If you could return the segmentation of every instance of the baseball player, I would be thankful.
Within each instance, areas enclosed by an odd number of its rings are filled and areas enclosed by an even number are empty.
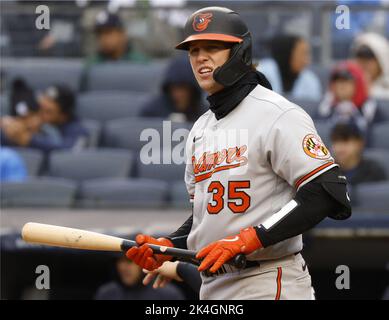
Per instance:
[[[201,273],[202,283],[200,291],[200,299],[314,299],[314,294],[308,269],[300,252],[303,248],[302,235],[328,216],[334,219],[347,219],[352,213],[346,189],[346,179],[339,174],[339,170],[328,150],[317,133],[311,118],[304,110],[273,91],[265,77],[252,67],[251,37],[248,28],[237,13],[226,8],[216,7],[207,7],[192,14],[185,25],[185,39],[175,48],[187,51],[194,74],[201,88],[207,92],[210,109],[194,124],[187,141],[187,161],[185,179],[193,207],[193,213],[178,230],[167,237],[157,239],[141,234],[135,238],[140,247],[131,248],[127,253],[128,257],[147,270],[154,270],[172,257],[153,254],[147,243],[195,250],[202,262],[198,269]],[[245,254],[248,261],[242,270],[225,263],[238,254]],[[220,138],[230,132],[244,132],[236,139]]]

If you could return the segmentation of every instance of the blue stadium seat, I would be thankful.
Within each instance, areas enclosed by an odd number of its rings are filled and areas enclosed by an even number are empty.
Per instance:
[[[170,189],[170,194],[171,204],[175,207],[181,207],[190,208],[190,201],[185,182],[183,181],[177,181],[172,184],[172,185]]]
[[[6,75],[8,89],[14,78],[20,77],[26,80],[34,89],[41,90],[55,83],[62,83],[68,85],[73,91],[78,91],[80,87],[81,78],[83,67],[82,61],[69,61],[61,59],[60,60],[40,59],[32,59],[28,60],[17,60],[12,62],[8,62],[3,65]]]
[[[102,126],[99,121],[94,120],[84,119],[83,121],[82,119],[82,124],[84,127],[88,132],[88,148],[94,148],[98,146],[100,141],[100,139],[102,132]]]
[[[10,108],[9,104],[9,100],[7,95],[5,94],[1,94],[0,97],[0,116],[5,116],[10,114],[10,112],[9,108]]]
[[[371,210],[385,210],[385,213],[388,213],[389,203],[389,182],[378,182],[374,183],[363,183],[357,186],[356,191],[356,195],[357,199],[358,207],[365,208]]]
[[[78,97],[77,112],[78,116],[84,119],[92,119],[104,122],[108,120],[139,116],[141,108],[142,108],[145,102],[149,97],[149,93],[131,92],[124,92],[120,91],[116,92],[111,91],[107,92],[101,91],[88,92],[83,94]]]
[[[168,194],[168,184],[165,182],[157,180],[139,179],[95,179],[83,182],[81,186],[80,194],[80,199],[78,205],[82,207],[98,208],[101,207],[152,207],[159,208],[164,206],[167,204]]]
[[[291,96],[290,101],[292,102],[304,109],[313,119],[317,116],[317,110],[320,103],[320,101],[313,100],[307,99],[302,99],[292,98]]]
[[[330,45],[332,53],[331,57],[334,61],[338,61],[348,59],[349,57],[350,51],[353,41],[354,36],[348,32],[342,32],[342,30],[334,29],[337,32],[332,32],[331,41]],[[333,21],[331,24],[334,23]]]
[[[376,124],[372,127],[372,136],[371,147],[374,148],[389,149],[389,120],[388,122],[384,122]]]
[[[389,100],[378,100],[377,103],[377,116],[380,118],[376,120],[378,121],[377,122],[389,121]]]
[[[322,140],[327,147],[330,148],[331,144],[330,136],[333,125],[331,122],[327,121],[315,121],[314,123],[317,131]]]
[[[161,142],[156,145],[161,148],[167,146],[162,146],[163,140],[163,133],[164,131],[167,138],[169,133],[167,130],[171,126],[172,133],[176,132],[177,135],[187,137],[192,124],[188,123],[181,123],[165,122],[165,131],[163,126],[164,119],[158,118],[127,118],[125,119],[121,119],[108,121],[105,126],[103,136],[103,144],[108,147],[119,148],[123,148],[135,150],[139,150],[151,140],[151,135],[156,143],[158,138]],[[172,145],[177,145],[180,141],[172,141]],[[181,131],[174,131],[178,129],[182,129]],[[147,132],[143,130],[148,129]]]
[[[320,81],[322,88],[323,94],[326,90],[328,85],[330,73],[331,68],[326,67],[319,64],[314,64],[309,66],[309,69],[315,73],[318,77]]]
[[[114,177],[119,178],[128,176],[133,162],[133,155],[130,151],[126,150],[94,149],[91,149],[78,152],[64,151],[55,151],[50,154],[49,167],[49,176],[60,177],[74,180],[79,182],[88,179],[107,177]]]
[[[382,166],[382,167],[385,171],[386,175],[386,177],[389,181],[389,150],[379,149],[366,149],[364,152],[364,157],[375,161]]]
[[[146,92],[157,91],[165,68],[165,63],[151,63],[147,64],[125,63],[116,62],[118,63],[108,63],[91,66],[88,73],[87,80],[87,91],[111,90],[134,91],[139,91]]]
[[[240,12],[240,15],[247,25],[251,33],[253,41],[253,57],[266,57],[269,53],[269,49],[267,45],[268,39],[269,34],[271,34],[273,26],[269,21],[271,18],[266,12],[256,11],[249,10]],[[229,5],[228,1],[225,1],[227,8]]]
[[[39,175],[41,169],[43,164],[44,156],[42,152],[36,149],[22,148],[13,148],[22,158],[23,159],[27,169],[28,175],[32,177],[35,176]]]
[[[146,164],[142,163],[142,159],[138,157],[137,162],[137,174],[140,178],[155,179],[163,180],[168,182],[179,181],[183,181],[185,172],[185,163],[181,164],[176,164],[172,162],[171,164]],[[163,156],[160,158],[163,159]]]
[[[65,179],[53,178],[49,178],[32,178],[23,182],[4,182],[1,186],[1,206],[4,207],[71,207],[73,204],[77,188],[76,184],[73,182]]]

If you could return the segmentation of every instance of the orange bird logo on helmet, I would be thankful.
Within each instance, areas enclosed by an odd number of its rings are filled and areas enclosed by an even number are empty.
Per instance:
[[[211,22],[212,14],[213,13],[200,13],[195,16],[193,20],[193,29],[196,31],[203,31],[207,28],[209,23]]]

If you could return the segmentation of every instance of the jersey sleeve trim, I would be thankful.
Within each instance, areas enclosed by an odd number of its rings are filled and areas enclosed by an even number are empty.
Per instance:
[[[334,161],[330,161],[318,167],[302,177],[297,180],[295,184],[295,188],[297,189],[303,185],[304,184],[310,181],[322,173],[338,165],[333,162]]]

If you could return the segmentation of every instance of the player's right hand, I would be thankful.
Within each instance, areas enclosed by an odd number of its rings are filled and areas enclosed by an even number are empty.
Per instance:
[[[163,262],[171,260],[172,256],[163,255],[159,254],[154,254],[153,250],[147,244],[153,244],[161,246],[172,247],[174,246],[172,242],[165,238],[160,238],[156,239],[150,236],[142,234],[138,234],[136,237],[136,241],[139,247],[132,247],[126,252],[126,256],[133,261],[142,268],[151,271],[156,269],[160,267],[163,263]]]

